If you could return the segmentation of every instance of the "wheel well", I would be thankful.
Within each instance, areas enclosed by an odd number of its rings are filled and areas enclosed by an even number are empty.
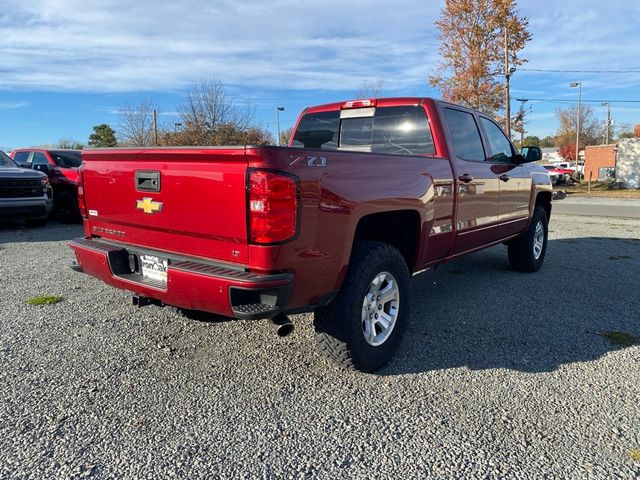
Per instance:
[[[365,240],[377,241],[389,244],[398,249],[405,259],[409,270],[413,268],[416,258],[418,242],[420,231],[420,216],[417,211],[411,210],[403,210],[401,211],[385,212],[368,215],[360,219],[356,231],[354,241]]]
[[[536,198],[536,206],[542,206],[545,210],[547,215],[547,219],[550,219],[551,211],[551,204],[552,196],[551,192],[540,192]]]

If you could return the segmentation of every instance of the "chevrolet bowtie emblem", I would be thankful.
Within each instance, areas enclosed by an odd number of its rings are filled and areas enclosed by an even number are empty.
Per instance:
[[[162,202],[156,202],[150,197],[145,197],[141,200],[137,200],[136,208],[143,210],[147,214],[153,214],[162,210],[163,204]]]

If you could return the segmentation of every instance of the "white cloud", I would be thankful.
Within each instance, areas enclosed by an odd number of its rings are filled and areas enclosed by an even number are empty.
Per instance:
[[[115,0],[108,3],[96,0],[5,0],[4,17],[0,17],[3,39],[0,48],[3,68],[0,72],[0,84],[13,89],[42,89],[96,91],[131,91],[181,88],[204,76],[212,76],[232,85],[332,90],[337,89],[354,89],[363,78],[386,78],[389,85],[425,84],[428,63],[435,63],[437,44],[433,22],[441,6],[407,0],[397,2],[356,0],[349,2],[330,0],[314,3],[299,0],[247,1],[240,3],[223,0],[212,3],[187,0],[166,5],[161,2]]]
[[[0,110],[11,110],[16,109],[25,108],[30,106],[30,103],[26,102],[0,102]]]

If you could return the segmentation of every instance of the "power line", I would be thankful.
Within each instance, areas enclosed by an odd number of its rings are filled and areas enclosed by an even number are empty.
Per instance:
[[[581,99],[582,103],[640,103],[640,100],[603,100]],[[564,103],[576,103],[576,100],[568,99],[557,99],[535,98],[526,98],[527,101],[553,102]],[[514,99],[518,101],[525,100],[525,97],[520,99]]]
[[[539,72],[564,73],[591,73],[595,74],[618,73],[640,73],[640,70],[574,70],[552,69],[536,69],[522,68],[518,68],[518,71]]]

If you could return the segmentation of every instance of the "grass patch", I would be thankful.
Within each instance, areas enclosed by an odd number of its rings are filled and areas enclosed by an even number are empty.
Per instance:
[[[640,462],[640,450],[631,450],[630,452],[629,450],[629,455],[633,461],[634,460]]]
[[[27,300],[28,305],[49,305],[58,303],[62,300],[62,296],[50,295],[48,296],[43,296],[33,297]]]
[[[605,338],[611,343],[625,347],[628,347],[638,343],[638,338],[632,335],[623,332],[615,331],[598,332],[598,334],[604,338]]]
[[[596,197],[625,198],[637,199],[640,198],[640,189],[627,189],[609,188],[610,184],[609,182],[601,182],[593,181],[591,184],[591,191],[590,195]],[[570,195],[584,196],[588,195],[588,181],[583,180],[580,184],[572,185],[562,185],[554,186],[554,190],[565,192]]]

